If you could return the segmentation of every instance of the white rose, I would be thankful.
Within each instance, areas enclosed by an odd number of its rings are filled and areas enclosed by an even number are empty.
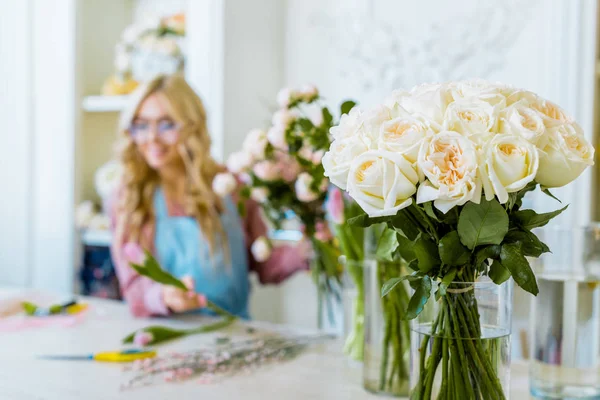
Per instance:
[[[269,195],[269,191],[267,188],[261,187],[256,187],[251,189],[250,196],[252,199],[258,203],[263,203],[267,200]]]
[[[551,128],[567,123],[573,122],[571,118],[567,115],[565,111],[555,104],[547,100],[540,100],[542,101],[535,102],[531,104],[531,107],[539,112],[543,120],[546,127]]]
[[[220,197],[224,197],[232,193],[235,188],[237,184],[235,177],[230,173],[217,173],[213,179],[212,186],[213,191]]]
[[[362,124],[361,110],[357,107],[355,107],[350,110],[350,112],[341,116],[339,124],[330,128],[330,133],[334,139],[338,140],[350,137],[357,135]]]
[[[485,158],[481,177],[483,181],[487,199],[490,200],[495,194],[502,205],[509,200],[509,194],[523,189],[526,185],[534,180],[538,171],[539,163],[539,158],[537,148],[523,137],[518,135],[504,134],[502,135],[496,135],[489,144],[485,152]]]
[[[497,130],[498,113],[496,108],[487,102],[477,99],[460,99],[449,104],[444,115],[443,128],[448,131],[455,131],[469,138],[480,146],[485,144],[492,136],[492,132]]]
[[[522,103],[515,103],[502,111],[499,123],[499,130],[501,133],[518,135],[524,138],[535,145],[541,137],[545,134],[546,128],[539,112],[529,107]]]
[[[286,139],[286,127],[279,125],[275,125],[268,130],[267,135],[268,142],[274,147],[281,150],[288,150],[288,145]]]
[[[418,166],[422,174],[428,179],[419,186],[417,194],[417,204],[433,201],[436,208],[445,213],[455,206],[465,204],[468,200],[479,204],[482,190],[481,181],[477,178],[478,162],[477,152],[473,143],[467,138],[456,132],[448,131],[443,131],[433,137],[426,139],[420,150],[418,160]]]
[[[386,99],[385,97],[383,104],[387,107],[391,109],[398,105],[401,105],[405,98],[410,97],[412,97],[411,96],[410,92],[403,90],[394,90]]]
[[[278,92],[277,97],[277,102],[280,108],[288,108],[289,105],[292,100],[293,93],[291,89],[287,88],[283,88]]]
[[[411,96],[404,97],[400,100],[399,105],[412,114],[419,114],[431,121],[441,125],[443,121],[444,114],[448,103],[447,88],[445,85],[437,84],[426,84],[415,87],[411,91]]]
[[[426,136],[433,135],[434,133],[429,124],[424,118],[407,116],[408,117],[399,117],[390,121],[383,123],[380,130],[377,146],[380,149],[398,153],[403,155],[406,159],[412,163],[416,162],[421,144]]]
[[[370,217],[395,215],[400,210],[412,204],[412,196],[416,191],[416,185],[419,179],[417,173],[411,164],[401,155],[396,153],[378,150],[370,150],[357,157],[352,163],[348,178],[348,193]]]
[[[271,255],[272,251],[270,243],[266,237],[262,236],[256,239],[253,243],[251,247],[251,252],[255,260],[259,262],[264,262],[268,260]]]
[[[254,157],[255,160],[263,160],[265,157],[265,153],[268,142],[267,133],[260,129],[254,129],[249,131],[244,140],[243,145],[243,149]]]
[[[299,174],[294,187],[295,187],[296,197],[302,202],[310,202],[318,199],[319,193],[314,192],[311,188],[314,179],[309,173],[305,172]]]
[[[351,164],[354,159],[368,150],[368,148],[358,136],[333,141],[328,152],[323,156],[322,163],[325,170],[325,176],[329,178],[331,182],[342,189],[346,189],[347,185],[348,176]]]
[[[378,105],[368,110],[362,114],[362,125],[361,132],[364,140],[366,141],[369,148],[374,148],[376,145],[382,125],[392,119],[392,110],[383,105]]]
[[[272,124],[276,126],[280,126],[286,128],[296,119],[295,115],[287,109],[284,108],[277,111],[273,114],[272,120]]]
[[[544,99],[535,94],[535,93],[523,90],[515,91],[515,92],[507,98],[507,104],[511,105],[517,103],[528,106],[537,111],[544,122],[544,123],[547,128],[552,128],[567,123],[573,122],[563,109],[550,101]]]
[[[246,171],[250,167],[253,162],[252,156],[248,153],[244,151],[239,151],[231,154],[228,158],[226,164],[229,171],[235,174],[238,174]]]
[[[463,81],[449,83],[447,92],[452,101],[468,99],[478,99],[503,109],[506,105],[506,96],[512,93],[511,88],[505,85],[491,82],[481,79],[474,79]]]
[[[576,179],[583,171],[585,168],[594,164],[594,148],[585,138],[580,127],[575,123],[563,125],[549,130],[548,135],[548,142],[544,147],[540,149],[540,160],[538,173],[535,180],[542,185],[548,187],[560,187],[565,185]]]
[[[272,181],[277,179],[280,175],[280,171],[276,163],[266,160],[265,161],[261,161],[255,164],[252,170],[255,175],[260,179],[264,181]]]

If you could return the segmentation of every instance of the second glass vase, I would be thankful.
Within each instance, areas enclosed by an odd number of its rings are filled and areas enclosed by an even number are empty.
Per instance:
[[[363,384],[366,390],[374,393],[395,396],[407,396],[409,389],[410,331],[408,322],[401,317],[408,305],[409,295],[407,286],[399,285],[385,297],[381,298],[381,286],[391,278],[402,276],[403,272],[402,264],[371,261],[365,261],[363,265],[364,279],[364,289],[365,335],[363,369]]]

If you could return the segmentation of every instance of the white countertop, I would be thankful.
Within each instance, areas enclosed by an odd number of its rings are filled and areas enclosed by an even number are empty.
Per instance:
[[[130,332],[151,324],[167,325],[177,327],[198,326],[198,319],[177,320],[173,319],[147,320],[132,318],[123,303],[97,299],[86,299],[92,306],[82,323],[69,327],[55,327],[33,328],[12,332],[0,332],[0,400],[101,400],[124,399],[156,400],[171,399],[238,399],[251,400],[288,399],[333,399],[356,400],[382,398],[365,392],[361,387],[360,367],[353,365],[342,355],[340,342],[333,341],[328,344],[314,346],[294,360],[280,364],[266,366],[246,375],[240,375],[224,378],[212,384],[200,384],[195,379],[182,383],[158,383],[152,386],[122,392],[118,389],[131,375],[122,371],[121,365],[81,361],[57,361],[37,360],[35,356],[43,354],[71,354],[88,353],[118,349],[121,339]],[[158,347],[159,351],[182,350],[191,350],[202,344],[214,343],[215,336],[243,334],[245,330],[241,322],[230,329],[213,334],[197,335]],[[527,383],[527,370],[525,365],[517,364],[512,367],[511,399],[520,400],[529,398]],[[33,292],[22,294],[12,291],[0,289],[0,302],[13,298],[27,299],[42,304],[66,299],[50,295]]]

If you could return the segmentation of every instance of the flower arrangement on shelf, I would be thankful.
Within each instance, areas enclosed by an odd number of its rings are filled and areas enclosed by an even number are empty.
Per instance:
[[[508,395],[506,376],[502,373],[507,351],[502,335],[510,334],[510,326],[497,336],[483,320],[490,313],[478,306],[477,283],[487,280],[502,286],[511,276],[522,289],[536,295],[539,289],[527,257],[538,257],[550,249],[538,239],[533,230],[546,224],[567,208],[541,214],[523,207],[523,196],[540,186],[542,192],[553,197],[548,188],[564,186],[574,180],[593,162],[594,148],[587,142],[579,125],[559,107],[531,92],[483,80],[419,85],[410,91],[397,91],[383,103],[363,112],[356,110],[333,131],[335,140],[323,159],[325,174],[334,184],[347,191],[366,213],[347,222],[364,227],[379,223],[388,225],[379,247],[387,251],[392,260],[403,260],[413,273],[395,277],[383,285],[381,296],[388,297],[408,282],[413,293],[404,312],[407,319],[413,319],[413,348],[412,399],[428,399],[439,396],[448,399],[505,399]],[[437,305],[428,323],[420,324],[419,317],[428,303]]]
[[[101,200],[102,207],[98,207],[95,203],[89,200],[84,201],[77,206],[75,213],[75,224],[78,229],[89,229],[99,231],[107,231],[110,227],[110,221],[104,209],[119,183],[122,176],[122,166],[116,160],[112,160],[99,167],[94,176],[94,183],[96,191]]]
[[[148,18],[127,27],[122,34],[121,41],[115,46],[114,74],[106,80],[101,91],[105,95],[125,95],[130,93],[137,87],[138,83],[148,80],[159,74],[171,74],[183,70],[185,55],[184,41],[185,35],[185,15],[181,13],[162,18]]]
[[[318,323],[323,323],[322,309],[327,308],[330,322],[335,318],[332,313],[334,302],[340,300],[340,287],[342,270],[338,260],[340,252],[327,226],[324,204],[330,181],[325,177],[321,160],[330,143],[329,129],[334,125],[334,118],[329,109],[322,104],[318,89],[312,85],[299,90],[282,89],[276,97],[280,108],[273,114],[272,125],[268,130],[254,129],[247,134],[241,150],[232,154],[227,161],[228,170],[239,177],[243,184],[241,192],[240,211],[244,213],[243,206],[245,199],[251,198],[260,204],[266,216],[278,230],[292,213],[303,225],[306,235],[313,245],[314,255],[311,264],[312,276],[317,287],[319,308]],[[252,247],[253,253],[268,257],[267,243],[255,243]],[[355,103],[347,100],[341,105],[340,114],[347,114]]]

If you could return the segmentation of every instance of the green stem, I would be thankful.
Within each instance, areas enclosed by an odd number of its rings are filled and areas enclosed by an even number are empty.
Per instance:
[[[440,398],[445,399],[449,390],[448,385],[449,387],[448,376],[448,339],[443,340],[442,353],[442,383],[440,393]],[[447,317],[446,322],[444,327],[442,328],[443,332],[447,332],[447,328],[448,324]]]
[[[435,238],[438,243],[439,241],[439,237],[437,231],[430,218],[418,205],[414,204],[410,206],[412,207],[411,208],[415,209],[421,218],[425,221],[428,226],[430,234]]]
[[[447,311],[450,315],[453,325],[453,335],[456,339],[458,356],[460,363],[459,371],[463,372],[463,377],[465,385],[466,393],[468,399],[474,399],[474,394],[473,389],[470,383],[469,374],[468,364],[466,359],[466,355],[461,338],[460,333],[460,329],[458,325],[458,320],[456,314],[455,309],[446,298],[446,307]]]

